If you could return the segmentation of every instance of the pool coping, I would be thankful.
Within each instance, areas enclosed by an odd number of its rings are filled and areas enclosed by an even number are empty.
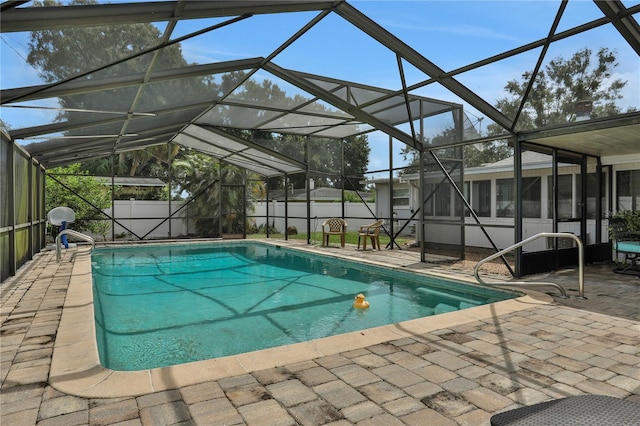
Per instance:
[[[527,290],[525,295],[517,298],[466,309],[313,340],[230,356],[153,369],[128,372],[110,370],[100,364],[95,332],[90,256],[70,254],[75,256],[74,264],[53,350],[49,382],[55,390],[80,397],[97,398],[132,397],[210,381],[309,360],[399,339],[423,334],[475,321],[488,319],[552,302],[553,298],[545,294]],[[281,242],[258,242],[292,247]],[[447,277],[443,274],[429,273],[427,275]],[[385,267],[390,267],[376,262],[369,262]],[[349,260],[363,261],[345,256]]]

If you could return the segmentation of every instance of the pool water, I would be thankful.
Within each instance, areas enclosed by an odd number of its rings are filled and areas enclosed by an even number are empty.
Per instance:
[[[97,340],[101,363],[109,369],[128,371],[154,368],[219,357],[300,342],[514,298],[517,294],[316,255],[257,242],[221,242],[204,244],[156,245],[96,249],[92,255],[93,289]],[[365,310],[353,308],[354,296],[362,292],[371,306]]]

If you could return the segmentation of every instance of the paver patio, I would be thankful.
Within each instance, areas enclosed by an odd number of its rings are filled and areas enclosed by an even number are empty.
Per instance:
[[[491,414],[515,407],[576,394],[602,394],[640,402],[640,278],[614,274],[612,264],[587,266],[585,276],[586,300],[559,300],[467,322],[313,358],[207,381],[128,397],[84,397],[60,392],[49,384],[52,358],[73,265],[68,259],[58,265],[53,252],[43,252],[1,286],[1,421],[3,425],[168,425],[172,424],[233,425],[237,424],[258,425],[488,425]],[[396,251],[381,251],[384,260],[408,268],[427,269],[441,273],[469,275],[469,271],[448,271],[445,266],[418,264],[415,255]],[[577,292],[576,271],[561,271],[544,278],[564,284],[574,296]],[[329,247],[316,250],[356,256],[379,256],[371,252],[356,252],[354,246],[343,249]]]

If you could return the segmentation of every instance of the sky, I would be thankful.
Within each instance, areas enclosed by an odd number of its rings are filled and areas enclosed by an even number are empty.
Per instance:
[[[512,1],[352,0],[351,4],[443,70],[450,71],[546,37],[559,6],[558,0]],[[395,54],[335,14],[330,14],[275,58],[274,62],[281,67],[396,90],[402,87]],[[316,16],[316,12],[290,14],[256,15],[239,23],[181,43],[183,55],[188,62],[200,64],[269,55],[304,25]],[[618,64],[612,76],[628,82],[620,106],[640,108],[640,61],[637,55],[610,25],[551,44],[543,65],[551,59],[559,57],[567,58],[580,49],[587,47],[594,51],[604,46],[617,52]],[[519,79],[523,72],[531,70],[538,59],[540,48],[455,76],[459,81],[492,104],[505,95],[504,88],[508,80]],[[28,33],[2,33],[0,43],[1,63],[0,84],[3,89],[41,84],[38,72],[25,63],[28,52]],[[592,0],[570,0],[558,28],[561,31],[601,17],[601,13]],[[53,111],[17,109],[2,107],[0,116],[14,128],[50,123],[55,115]],[[478,125],[485,128],[490,121],[479,112],[442,86],[433,84],[413,92],[419,95],[462,104],[471,119],[480,120]],[[377,132],[369,135],[372,153],[369,170],[388,168],[388,136]],[[181,36],[221,21],[221,19],[199,19],[179,22],[172,38]],[[423,73],[405,62],[403,68],[408,85],[427,79]],[[260,72],[253,77],[274,80],[290,94],[298,90],[264,72]],[[399,153],[402,143],[394,142],[394,167],[402,163]],[[158,28],[163,32],[165,23],[157,23]],[[623,0],[629,6],[640,2]]]

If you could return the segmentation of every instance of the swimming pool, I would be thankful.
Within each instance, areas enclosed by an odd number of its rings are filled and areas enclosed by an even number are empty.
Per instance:
[[[93,293],[97,344],[102,365],[113,370],[130,371],[154,368],[225,356],[300,342],[514,298],[517,294],[312,254],[263,243],[242,241],[199,244],[153,245],[97,249],[92,256]],[[361,292],[372,305],[368,310],[353,309],[354,296]]]

